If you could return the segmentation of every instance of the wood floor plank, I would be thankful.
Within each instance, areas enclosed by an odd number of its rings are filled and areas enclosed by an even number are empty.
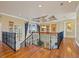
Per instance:
[[[67,38],[62,41],[60,46],[59,49],[51,49],[53,50],[46,49],[42,47],[31,45],[28,47],[22,48],[18,51],[17,52],[13,52],[13,50],[6,45],[2,43],[2,45],[0,42],[0,58],[69,58],[73,57],[74,59],[74,57],[79,58],[79,47],[76,45],[75,40],[76,39]]]

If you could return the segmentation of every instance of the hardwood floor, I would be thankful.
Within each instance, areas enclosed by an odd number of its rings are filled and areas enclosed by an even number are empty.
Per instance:
[[[13,52],[13,50],[9,48],[9,47],[2,43],[1,45],[0,43],[0,58],[66,58],[64,57],[68,58],[69,57],[70,58],[71,57],[75,58],[74,57],[78,58],[79,56],[79,48],[76,44],[74,40],[75,39],[64,39],[62,43],[61,44],[59,49],[54,49],[50,50],[42,48],[43,47],[34,46],[32,45],[28,47],[22,48],[18,51],[17,52]]]

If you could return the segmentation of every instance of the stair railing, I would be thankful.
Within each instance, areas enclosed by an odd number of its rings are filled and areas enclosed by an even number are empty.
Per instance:
[[[32,44],[33,39],[33,35],[32,37],[33,33],[32,33],[26,38],[25,39],[21,44],[20,46],[23,47],[25,47],[31,44]]]

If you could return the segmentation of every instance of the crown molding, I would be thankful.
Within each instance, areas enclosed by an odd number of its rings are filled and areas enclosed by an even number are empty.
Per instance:
[[[22,19],[26,21],[27,22],[35,23],[40,24],[42,23],[40,22],[36,22],[29,19],[29,20],[24,18],[12,15],[6,13],[0,12],[1,16],[2,15],[13,17],[18,19]],[[41,22],[43,23],[50,24],[48,23],[57,22],[64,21],[68,19],[70,17],[66,18],[68,17],[63,17],[57,20],[50,21],[46,22]],[[73,14],[75,14],[74,12]],[[67,16],[67,15],[66,14],[66,16]]]
[[[6,13],[0,12],[0,15],[3,15],[13,17],[18,19],[22,19],[25,20],[25,18],[20,17],[12,15]]]

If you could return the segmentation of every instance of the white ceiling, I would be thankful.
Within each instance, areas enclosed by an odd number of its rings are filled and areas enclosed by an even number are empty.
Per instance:
[[[5,2],[7,1],[4,2],[0,1],[0,12],[6,13],[11,15],[18,16],[24,18],[32,18],[30,17],[35,18],[42,16],[49,15],[53,15],[57,17],[58,16],[62,14],[75,12],[76,8],[79,3],[78,1],[74,2],[76,1],[70,3],[66,1],[56,1],[57,2],[53,1],[48,2],[50,1],[37,1],[39,2],[35,1],[18,1],[12,2],[14,1],[9,2],[11,1]],[[39,8],[38,6],[40,4],[44,7]],[[61,7],[60,3],[62,3],[63,2],[63,4]]]

